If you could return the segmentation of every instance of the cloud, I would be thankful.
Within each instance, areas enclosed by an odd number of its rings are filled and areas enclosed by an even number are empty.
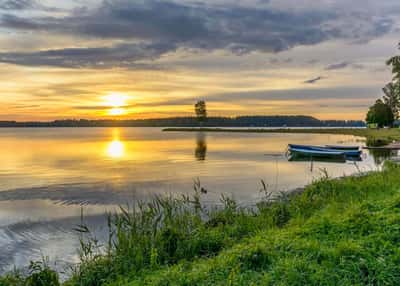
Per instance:
[[[325,67],[325,70],[337,70],[346,68],[350,67],[354,69],[361,70],[366,68],[365,64],[346,62],[348,61],[344,61],[342,62],[331,64]]]
[[[320,88],[307,88],[301,89],[279,90],[242,91],[238,92],[214,93],[203,96],[206,101],[211,103],[219,102],[241,104],[249,104],[252,102],[256,102],[259,106],[262,101],[266,105],[275,101],[281,102],[284,101],[296,101],[300,103],[300,101],[327,100],[337,100],[338,104],[343,100],[351,99],[354,100],[364,100],[368,102],[375,100],[377,94],[381,91],[381,86],[375,87],[342,87]],[[155,106],[165,105],[170,106],[191,105],[199,98],[195,97],[184,97],[186,98],[164,99],[160,99],[159,101],[148,103],[139,103],[138,106]]]
[[[183,47],[199,49],[227,49],[237,54],[242,54],[257,50],[277,52],[285,50],[297,45],[308,45],[318,43],[329,38],[329,31],[323,31],[319,25],[335,16],[329,12],[324,14],[310,13],[295,14],[286,12],[252,8],[236,7],[216,8],[202,5],[193,7],[188,5],[170,2],[150,0],[142,3],[118,0],[120,1],[105,1],[100,8],[87,12],[77,12],[62,19],[48,17],[44,18],[30,19],[7,15],[2,17],[1,26],[13,29],[29,29],[29,22],[33,30],[41,29],[47,32],[68,33],[93,37],[104,38],[150,41],[168,41]]]
[[[213,94],[206,98],[207,101],[239,102],[240,100],[245,101],[266,101],[266,104],[268,101],[301,100],[326,99],[346,99],[350,98],[355,99],[360,99],[373,100],[380,91],[380,87],[373,88],[371,87],[333,87],[331,88],[308,88],[302,89],[280,90],[267,90],[243,92],[236,92]]]
[[[87,106],[81,105],[77,106],[75,106],[72,108],[79,110],[108,110],[113,107],[108,106],[94,105],[93,106],[85,105]],[[125,105],[120,107],[125,109],[137,107],[137,105]],[[149,104],[151,106],[155,106],[150,104]]]
[[[13,27],[13,29],[20,30],[28,30],[30,31],[41,30],[45,27],[40,23],[37,23],[33,20],[19,17],[11,14],[6,14],[1,16],[0,22],[1,26],[6,27]]]
[[[354,63],[353,65],[352,63],[352,67],[355,69],[361,70],[366,68],[365,65],[361,64]]]
[[[94,68],[105,68],[118,66],[121,67],[140,68],[144,67],[153,69],[157,67],[151,65],[139,62],[143,60],[152,60],[167,52],[173,51],[176,47],[170,44],[164,43],[152,43],[150,44],[140,43],[138,44],[121,44],[110,47],[84,48],[71,48],[34,52],[0,53],[0,62],[30,66],[60,66],[70,68],[74,67],[77,68],[89,67]]]
[[[326,67],[325,66],[325,70],[336,70],[343,69],[349,66],[351,64],[348,62],[341,62],[339,63],[331,64]]]
[[[288,64],[293,62],[293,59],[291,58],[286,58],[282,59],[276,58],[272,58],[268,61],[272,64],[276,64],[280,63],[284,64]]]
[[[3,10],[21,10],[30,9],[36,6],[37,5],[36,1],[32,0],[0,0],[0,9]]]
[[[308,64],[313,65],[318,63],[320,61],[317,59],[311,59],[307,61]]]
[[[314,84],[323,79],[323,78],[322,76],[318,76],[318,77],[304,81],[305,84]]]
[[[77,67],[81,66],[102,67],[98,63],[104,62],[118,66],[125,65],[117,62],[156,59],[167,53],[182,49],[207,51],[225,50],[237,55],[242,55],[257,51],[275,53],[285,51],[297,46],[313,45],[334,39],[340,39],[354,41],[365,41],[388,33],[393,28],[393,20],[388,16],[377,17],[369,19],[366,12],[347,15],[331,9],[307,10],[296,11],[268,8],[268,1],[261,1],[266,4],[259,7],[238,5],[229,2],[222,5],[212,5],[208,3],[149,0],[145,1],[105,0],[97,8],[87,9],[76,9],[64,17],[29,17],[11,14],[3,14],[0,18],[0,25],[10,30],[18,30],[70,35],[98,39],[118,40],[126,43],[122,50],[121,45],[107,48],[88,48],[41,51],[24,54],[11,53],[7,55],[3,53],[0,61],[11,62],[22,65],[44,65]],[[151,47],[157,46],[162,48],[151,49],[151,57],[144,51],[136,50],[139,45]],[[26,6],[33,2],[23,0]],[[17,6],[17,1],[7,1]],[[118,57],[117,53],[124,53],[123,57]],[[336,69],[334,65],[329,69]]]
[[[66,12],[66,10],[64,9],[54,7],[50,7],[43,5],[40,1],[34,0],[0,0],[0,11],[3,10],[7,11],[14,12],[29,10],[37,10],[47,12],[59,12],[63,11]]]

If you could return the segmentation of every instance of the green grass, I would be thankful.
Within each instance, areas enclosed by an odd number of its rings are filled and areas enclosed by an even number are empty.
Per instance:
[[[82,234],[81,264],[72,272],[71,279],[63,284],[68,286],[117,285],[354,285],[397,285],[400,280],[400,166],[388,162],[383,171],[366,175],[336,179],[323,178],[308,186],[303,193],[280,197],[271,203],[268,196],[254,208],[242,208],[229,198],[222,198],[223,206],[217,209],[209,209],[201,204],[201,187],[199,183],[195,184],[195,197],[171,198],[156,198],[153,202],[110,216],[110,242],[101,248],[84,225],[77,228]],[[55,285],[56,274],[44,264],[34,264],[33,273],[27,277],[11,274],[0,279],[0,285],[30,285]],[[40,284],[41,279],[50,279],[47,284]]]
[[[391,165],[385,171],[361,177],[352,177],[339,180],[322,180],[309,186],[304,193],[285,202],[280,202],[273,205],[259,205],[260,212],[253,220],[269,221],[264,227],[257,227],[255,223],[249,234],[231,246],[226,247],[213,257],[200,257],[151,270],[146,269],[127,277],[121,278],[106,284],[110,286],[123,285],[340,285],[398,285],[400,277],[400,167]],[[237,222],[232,222],[233,227]]]
[[[196,132],[200,131],[207,132],[220,132],[243,133],[295,133],[318,134],[330,134],[351,135],[365,137],[372,143],[374,142],[379,143],[379,142],[386,143],[393,141],[400,141],[400,129],[396,128],[386,129],[378,129],[356,128],[351,129],[341,128],[332,128],[328,129],[324,128],[306,129],[292,129],[288,128],[276,129],[252,129],[218,128],[167,128],[162,131],[169,132]]]

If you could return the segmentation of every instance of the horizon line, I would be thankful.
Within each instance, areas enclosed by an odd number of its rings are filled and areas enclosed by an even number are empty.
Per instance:
[[[187,118],[191,118],[195,119],[197,116],[171,116],[169,117],[163,117],[141,118],[133,118],[123,119],[119,118],[107,119],[101,118],[97,119],[77,118],[52,119],[50,120],[28,120],[24,121],[12,120],[0,120],[1,123],[50,123],[66,121],[117,121],[115,122],[122,121],[136,121],[157,120],[180,119]],[[365,122],[365,120],[359,119],[320,119],[314,116],[308,115],[296,114],[298,115],[249,115],[227,116],[212,116],[206,117],[210,119],[224,118],[235,119],[247,117],[301,117],[312,118],[319,121],[335,121],[358,122]]]

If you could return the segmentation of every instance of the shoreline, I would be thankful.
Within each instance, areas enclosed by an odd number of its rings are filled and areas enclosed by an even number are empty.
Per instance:
[[[263,128],[256,128],[252,129],[246,128],[241,129],[235,128],[204,127],[206,128],[164,128],[162,132],[201,132],[224,133],[274,133],[291,134],[289,133],[298,134],[321,134],[344,135],[349,135],[361,137],[365,137],[369,146],[383,146],[395,142],[400,142],[400,128],[382,129],[354,128],[339,128],[335,127],[331,128],[320,127],[312,128],[306,128],[302,127],[298,128],[294,127],[290,128],[273,128],[269,129]]]
[[[119,214],[114,214],[111,226],[121,239],[116,241],[106,253],[99,255],[92,247],[90,235],[85,238],[83,246],[91,250],[62,285],[68,286],[77,285],[89,286],[101,279],[110,286],[125,285],[188,285],[198,285],[202,280],[206,285],[220,284],[230,279],[234,281],[240,278],[245,286],[262,281],[266,285],[282,282],[291,286],[297,281],[296,274],[301,273],[309,284],[351,285],[347,282],[364,282],[368,279],[388,279],[377,281],[383,284],[391,284],[389,279],[400,279],[400,268],[396,255],[390,256],[383,249],[372,247],[384,240],[392,248],[396,247],[398,234],[398,221],[392,217],[400,218],[400,211],[397,211],[400,200],[400,166],[389,161],[384,169],[334,178],[323,177],[305,186],[290,190],[284,195],[271,202],[267,192],[254,207],[256,211],[239,205],[232,199],[224,197],[222,209],[206,210],[196,197],[179,200],[171,198],[159,198],[137,213],[126,210]],[[400,136],[400,130],[360,130],[376,139],[385,141],[392,136]],[[32,276],[15,276],[11,273],[0,277],[0,285],[5,281],[28,281]],[[44,264],[35,274],[42,275],[50,272],[57,281],[60,276],[49,266]],[[296,133],[332,133],[332,129],[295,129]],[[384,275],[360,276],[360,272],[353,270],[368,266],[368,273],[380,273]],[[385,257],[385,269],[379,269],[380,257]],[[361,132],[359,130],[333,129],[339,132]],[[283,130],[278,129],[265,131],[272,134]],[[82,226],[82,237],[85,237],[85,226]],[[214,132],[226,132],[220,129],[213,129]],[[196,189],[201,196],[200,184]],[[295,133],[290,130],[285,129],[286,133]],[[169,217],[162,216],[166,210]],[[392,242],[389,237],[396,237]],[[315,276],[316,271],[322,275]],[[345,261],[340,265],[337,261]],[[155,221],[158,227],[153,227]]]
[[[322,178],[302,188],[295,189],[276,201],[261,200],[257,205],[257,214],[244,209],[228,199],[224,203],[223,208],[215,212],[207,212],[208,221],[200,220],[204,212],[196,212],[197,201],[162,199],[151,203],[151,209],[164,208],[177,213],[161,223],[158,232],[161,236],[141,232],[151,224],[145,223],[135,230],[135,235],[130,237],[130,229],[136,225],[129,221],[153,214],[146,211],[137,214],[128,210],[122,215],[116,216],[115,227],[121,223],[125,226],[118,233],[124,237],[108,254],[98,255],[90,252],[87,260],[83,259],[76,269],[62,285],[66,286],[79,285],[89,286],[100,278],[110,286],[125,285],[164,285],[162,281],[167,281],[172,285],[180,285],[181,278],[195,284],[200,281],[209,281],[208,285],[221,283],[233,275],[231,269],[237,269],[237,275],[245,275],[246,271],[251,271],[251,276],[244,276],[246,285],[259,280],[265,272],[274,277],[275,271],[286,270],[274,282],[283,281],[289,285],[293,283],[291,268],[280,268],[289,260],[302,265],[312,265],[312,268],[303,268],[302,273],[317,284],[328,281],[344,285],[349,274],[354,275],[352,281],[365,281],[351,266],[350,261],[364,261],[368,257],[358,250],[371,245],[366,251],[373,257],[382,257],[384,251],[372,246],[384,239],[388,231],[390,236],[397,237],[397,221],[388,219],[400,214],[396,207],[399,199],[400,169],[398,165],[389,164],[384,170],[336,178]],[[32,278],[16,272],[0,276],[0,284],[16,286],[20,284],[6,284],[11,281],[22,282]],[[361,232],[353,232],[347,238],[345,229],[357,229],[365,216],[368,221],[368,236]],[[61,276],[44,263],[35,273],[41,275],[52,273],[53,280],[58,280]],[[399,269],[389,268],[383,271],[387,277],[394,277]],[[397,256],[386,256],[386,263],[397,265]],[[347,258],[347,250],[351,255],[349,263],[338,264],[334,261]],[[134,250],[141,255],[139,261],[128,254]],[[313,276],[314,268],[324,273],[320,278]],[[319,255],[323,263],[315,264],[314,253]],[[128,270],[121,263],[128,261],[133,265]],[[380,259],[373,259],[368,267],[377,264]],[[93,242],[89,239],[84,241],[86,247]],[[176,244],[176,250],[170,248],[170,242]],[[328,273],[338,273],[336,278],[332,278]],[[137,248],[133,242],[138,239],[140,244]],[[158,220],[158,210],[153,218]],[[126,238],[134,244],[124,242]],[[177,249],[188,249],[182,253]],[[373,210],[366,212],[374,204]],[[197,235],[193,236],[193,226]],[[154,244],[156,248],[147,248]],[[298,267],[294,263],[293,270]]]
[[[250,133],[304,133],[317,133],[319,132],[326,133],[344,130],[363,130],[368,128],[362,127],[169,127],[161,129],[164,132],[227,132]]]
[[[232,274],[231,269],[240,266],[238,275],[245,275],[247,269],[251,271],[251,276],[244,278],[247,284],[260,279],[259,275],[265,271],[271,274],[280,269],[281,262],[285,264],[288,258],[296,262],[300,259],[302,265],[312,265],[319,271],[326,272],[320,279],[313,276],[314,269],[303,268],[303,273],[316,284],[329,281],[344,285],[349,272],[355,275],[352,281],[364,281],[357,272],[352,273],[351,263],[338,264],[334,261],[347,258],[347,250],[351,255],[349,261],[363,261],[369,256],[364,257],[364,253],[358,253],[359,249],[378,243],[386,233],[381,230],[385,229],[394,234],[397,230],[397,223],[386,218],[395,215],[400,215],[392,206],[398,199],[399,174],[400,170],[397,165],[389,164],[384,170],[340,178],[323,178],[301,189],[294,190],[280,200],[274,202],[262,201],[257,205],[260,211],[258,215],[246,214],[228,203],[224,209],[212,216],[210,220],[204,223],[205,228],[201,228],[207,246],[212,241],[221,239],[221,248],[210,250],[209,255],[192,256],[184,254],[182,258],[171,264],[157,264],[157,266],[138,266],[139,272],[135,270],[124,273],[117,279],[110,277],[109,285],[143,285],[145,281],[152,281],[151,285],[162,285],[163,280],[178,286],[182,278],[196,285],[197,281],[207,281],[212,284],[227,280]],[[360,231],[346,235],[346,229],[357,229],[363,222],[363,217],[367,217],[370,235]],[[282,274],[275,282],[284,281],[289,285],[294,282],[291,278],[291,269],[287,269],[287,274]],[[372,247],[366,250],[375,258],[383,255],[380,250]],[[317,253],[324,263],[314,264],[314,245]],[[187,240],[183,239],[181,243],[199,243],[188,233]],[[396,276],[393,267],[383,271],[389,276]],[[389,264],[396,263],[396,257],[385,256]],[[90,266],[83,264],[82,272],[91,273]],[[326,274],[339,272],[338,277],[328,279]],[[81,272],[70,281],[81,281]],[[222,242],[224,234],[228,234],[226,244]],[[372,203],[374,203],[373,210],[366,212]],[[332,257],[332,247],[338,256]],[[378,265],[374,258],[370,265]],[[104,260],[96,266],[108,262]],[[129,279],[122,278],[127,274]],[[308,237],[303,241],[303,236]]]

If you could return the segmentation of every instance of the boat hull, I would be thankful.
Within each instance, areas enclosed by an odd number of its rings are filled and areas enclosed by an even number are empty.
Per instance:
[[[348,146],[332,145],[325,145],[326,148],[336,150],[344,150],[355,151],[359,151],[360,149],[360,147],[358,146]]]
[[[291,157],[296,158],[300,157],[315,158],[330,158],[341,159],[345,159],[345,155],[343,152],[333,151],[319,150],[305,149],[293,147],[289,147],[289,152]]]
[[[292,149],[297,149],[314,151],[327,152],[339,152],[344,154],[345,156],[350,157],[359,157],[362,153],[362,151],[357,149],[358,150],[339,149],[335,149],[319,146],[303,145],[289,144],[289,150]]]

